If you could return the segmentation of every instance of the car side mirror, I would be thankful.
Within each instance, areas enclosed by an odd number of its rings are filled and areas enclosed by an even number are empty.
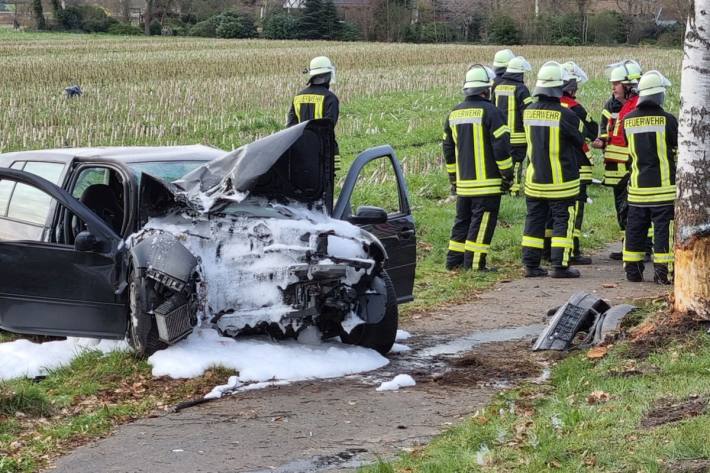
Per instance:
[[[79,233],[76,237],[74,243],[75,250],[79,251],[84,252],[94,251],[98,246],[98,242],[97,238],[93,234],[88,231],[84,230]]]
[[[350,217],[349,221],[354,224],[358,224],[362,225],[367,224],[377,224],[386,223],[388,219],[387,212],[382,208],[370,206],[362,206],[358,208],[356,215]]]

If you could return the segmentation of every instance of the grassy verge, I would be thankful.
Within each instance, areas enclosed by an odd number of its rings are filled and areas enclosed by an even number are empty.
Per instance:
[[[531,472],[554,471],[613,471],[617,472],[706,471],[710,468],[710,336],[705,330],[690,330],[680,328],[635,341],[618,343],[601,359],[591,359],[581,352],[567,358],[554,366],[549,382],[541,385],[529,384],[499,395],[495,401],[461,425],[448,431],[426,447],[405,456],[393,463],[383,463],[363,469],[363,473],[511,471]]]
[[[233,373],[227,370],[215,368],[199,378],[185,381],[151,377],[149,365],[126,352],[116,352],[106,355],[95,352],[87,352],[77,358],[68,366],[51,371],[45,378],[36,380],[20,379],[0,382],[0,472],[36,472],[58,455],[88,440],[107,434],[114,425],[148,415],[152,412],[163,410],[177,402],[196,396],[202,396]]]

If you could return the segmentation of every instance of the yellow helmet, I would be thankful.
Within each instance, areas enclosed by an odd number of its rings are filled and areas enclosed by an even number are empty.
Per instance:
[[[475,64],[470,67],[466,73],[463,88],[465,95],[477,95],[488,90],[491,86],[496,73],[489,68],[480,64]]]
[[[515,57],[515,55],[511,49],[504,49],[497,52],[494,57],[493,66],[495,68],[505,68],[508,64],[511,59]]]
[[[528,61],[522,56],[517,56],[509,60],[506,70],[507,73],[523,73],[528,72],[532,70],[532,68]]]

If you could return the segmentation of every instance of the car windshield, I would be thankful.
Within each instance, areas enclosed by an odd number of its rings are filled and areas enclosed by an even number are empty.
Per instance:
[[[146,173],[168,182],[174,181],[182,177],[205,163],[207,161],[161,161],[159,162],[151,162],[129,163],[130,168],[134,171],[140,182],[141,173]]]

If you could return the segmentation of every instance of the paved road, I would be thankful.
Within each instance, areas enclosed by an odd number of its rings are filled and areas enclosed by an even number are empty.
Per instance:
[[[243,393],[178,413],[143,420],[120,427],[111,437],[80,448],[59,460],[54,471],[71,473],[116,472],[176,473],[187,472],[278,472],[285,473],[350,471],[360,463],[370,461],[377,456],[391,456],[404,449],[424,443],[448,426],[461,421],[486,403],[497,390],[509,385],[510,378],[535,377],[541,372],[544,359],[528,352],[529,342],[538,332],[546,310],[564,302],[575,291],[595,292],[614,303],[664,294],[667,290],[651,283],[633,284],[624,281],[620,263],[599,257],[594,265],[580,268],[584,277],[578,280],[524,279],[498,284],[469,303],[414,317],[403,326],[415,336],[406,342],[413,351],[391,355],[392,364],[376,372],[329,381],[307,382]],[[418,382],[417,386],[394,392],[375,392],[375,386],[399,373],[411,373]],[[465,359],[475,359],[476,363],[466,363]]]

